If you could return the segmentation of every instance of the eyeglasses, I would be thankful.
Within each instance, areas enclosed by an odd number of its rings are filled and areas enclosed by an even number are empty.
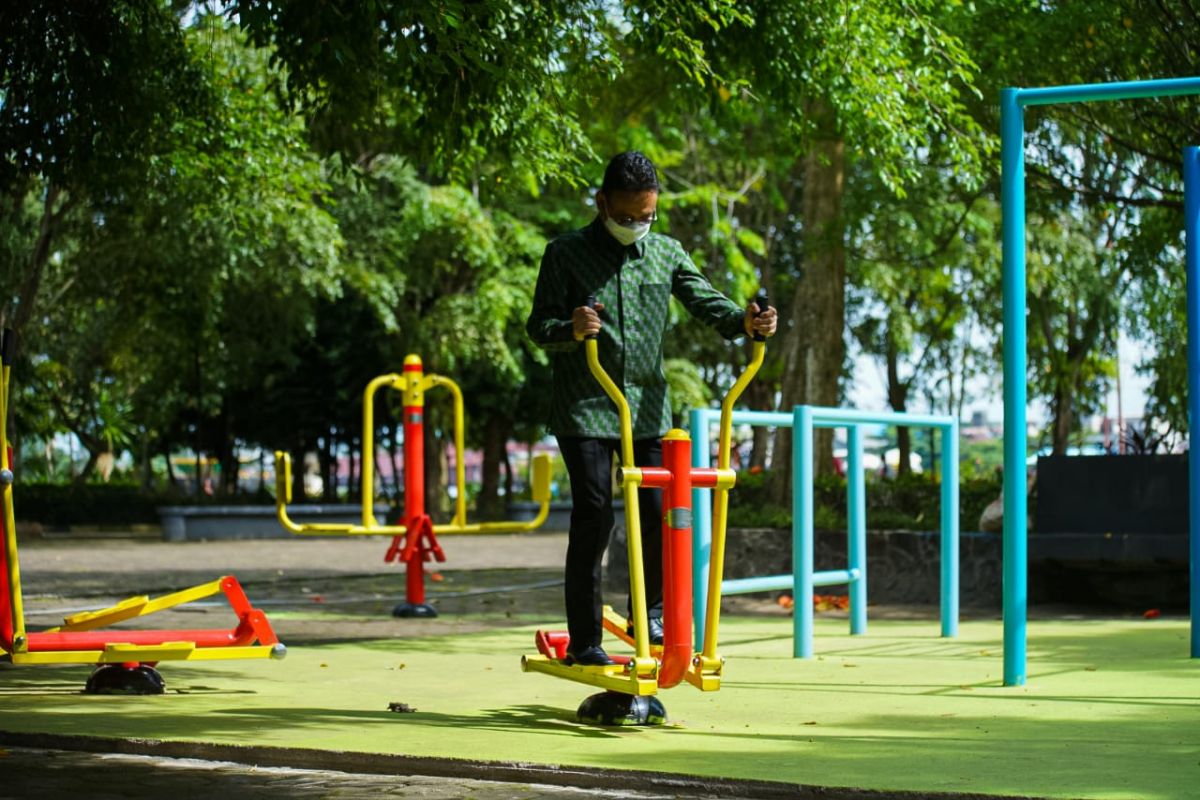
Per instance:
[[[657,212],[645,217],[621,216],[612,218],[615,223],[620,226],[625,227],[635,224],[653,224],[657,219]]]

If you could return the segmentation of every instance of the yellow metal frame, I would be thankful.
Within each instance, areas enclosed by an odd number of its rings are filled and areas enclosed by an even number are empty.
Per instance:
[[[536,454],[531,461],[531,488],[533,501],[539,503],[539,510],[533,519],[525,522],[491,522],[468,524],[466,520],[465,467],[463,456],[465,452],[465,417],[463,395],[459,386],[449,378],[415,370],[378,376],[368,383],[363,396],[362,486],[374,488],[374,398],[377,391],[385,387],[401,392],[406,406],[424,406],[426,392],[434,388],[446,388],[452,393],[453,402],[457,497],[454,515],[449,523],[433,525],[435,535],[517,533],[533,531],[543,525],[550,511],[552,466],[550,455]],[[277,516],[282,526],[292,534],[309,536],[398,535],[406,533],[408,526],[380,524],[375,516],[373,491],[362,491],[361,524],[316,523],[298,524],[290,518],[286,506],[292,502],[292,475],[290,454],[276,450],[276,500]],[[419,357],[411,355],[406,358],[406,365],[420,365]]]
[[[198,647],[193,641],[167,642],[157,645],[109,644],[103,650],[51,651],[25,652],[1,655],[0,660],[17,665],[82,664],[126,663],[133,662],[154,663],[162,661],[181,661],[238,660],[272,658],[282,658],[281,652],[275,645],[263,645],[216,647]]]
[[[282,644],[250,645],[222,647],[198,646],[195,642],[183,640],[150,645],[119,642],[120,631],[113,631],[114,641],[105,644],[104,648],[72,651],[29,651],[20,577],[13,496],[12,479],[3,482],[2,495],[8,584],[13,633],[13,652],[7,652],[0,648],[0,661],[16,664],[86,664],[165,661],[170,660],[228,660],[284,657],[286,650]],[[45,633],[88,631],[197,600],[221,592],[223,577],[214,581],[152,600],[146,596],[130,598],[104,609],[79,613],[65,617],[63,626],[48,629]],[[11,367],[5,364],[0,371],[0,468],[10,474],[12,466],[9,462],[7,428]]]
[[[606,630],[633,647],[635,654],[630,664],[599,667],[568,665],[540,654],[522,657],[522,671],[540,672],[603,688],[635,695],[656,694],[659,648],[649,645],[647,606],[637,488],[642,484],[642,471],[634,463],[631,413],[625,397],[600,364],[596,339],[586,339],[585,350],[589,369],[617,408],[621,434],[621,465],[618,476],[625,502],[625,516],[634,636],[626,632],[626,619],[605,606],[603,621]],[[713,537],[704,651],[695,654],[683,679],[702,691],[719,691],[724,659],[717,654],[716,647],[727,516],[728,493],[736,481],[736,473],[730,469],[732,416],[733,406],[760,369],[764,359],[764,342],[754,341],[750,363],[723,400],[720,427],[718,466],[719,477],[715,488]]]
[[[698,659],[700,669],[719,674],[723,661],[717,653],[717,634],[719,622],[725,551],[729,486],[723,486],[719,484],[714,491],[713,528],[703,650]],[[761,367],[765,353],[765,344],[756,340],[753,345],[751,362],[723,399],[719,427],[718,470],[730,470],[733,406]]]

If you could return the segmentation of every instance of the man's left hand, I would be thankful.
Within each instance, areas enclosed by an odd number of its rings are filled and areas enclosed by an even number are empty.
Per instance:
[[[752,302],[746,309],[744,321],[744,326],[748,335],[752,336],[757,333],[765,337],[773,336],[776,330],[777,315],[775,307],[769,307],[761,310],[756,303]]]

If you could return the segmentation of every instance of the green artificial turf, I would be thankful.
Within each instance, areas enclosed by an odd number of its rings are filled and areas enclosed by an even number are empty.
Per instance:
[[[373,641],[292,648],[286,660],[162,664],[169,694],[158,697],[95,697],[78,694],[88,668],[23,667],[0,672],[0,730],[130,737],[603,767],[877,789],[974,792],[1062,797],[1158,799],[1196,797],[1200,783],[1200,660],[1188,659],[1186,620],[1067,620],[1030,622],[1028,684],[1003,688],[1000,622],[965,622],[957,639],[939,639],[936,621],[871,621],[867,636],[849,637],[844,620],[817,619],[816,659],[791,659],[790,619],[722,619],[722,653],[727,659],[723,689],[706,695],[685,684],[662,693],[671,724],[657,729],[609,729],[575,723],[574,711],[590,689],[577,684],[519,670],[520,654],[533,651],[532,627],[453,637]],[[388,703],[406,703],[415,713],[391,713]]]

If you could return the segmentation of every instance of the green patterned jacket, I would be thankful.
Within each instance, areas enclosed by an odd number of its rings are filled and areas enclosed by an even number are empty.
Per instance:
[[[634,439],[658,438],[671,427],[671,414],[662,359],[662,340],[668,321],[669,298],[673,294],[691,314],[731,340],[744,335],[744,310],[715,289],[694,265],[679,242],[667,236],[652,233],[627,248],[619,244],[597,219],[587,226],[555,238],[547,245],[542,261],[526,330],[533,341],[551,353],[553,372],[550,429],[556,435],[619,439],[619,421],[615,407],[588,370],[584,346],[574,339],[571,315],[592,294],[604,305],[598,343],[600,363],[625,394],[631,410]]]

